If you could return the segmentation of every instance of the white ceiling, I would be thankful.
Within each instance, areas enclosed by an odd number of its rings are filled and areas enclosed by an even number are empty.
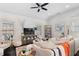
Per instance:
[[[41,10],[38,14],[37,9],[32,9],[29,7],[37,6],[33,3],[0,3],[0,11],[11,13],[24,16],[28,16],[33,18],[45,20],[49,18],[51,16],[53,16],[59,13],[61,13],[67,11],[71,9],[71,11],[73,7],[74,8],[79,7],[79,4],[77,3],[69,3],[71,4],[67,3],[50,3],[46,6],[45,6],[48,10],[47,11]]]

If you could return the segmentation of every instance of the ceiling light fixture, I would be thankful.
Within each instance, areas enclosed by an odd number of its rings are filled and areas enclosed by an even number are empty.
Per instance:
[[[44,7],[49,4],[47,3],[45,3],[41,5],[40,3],[36,3],[36,6],[35,7],[31,7],[31,9],[33,9],[37,8],[38,9],[37,12],[41,11],[39,10],[43,10],[47,11],[48,9]]]
[[[69,8],[70,6],[71,5],[66,5],[65,8]]]

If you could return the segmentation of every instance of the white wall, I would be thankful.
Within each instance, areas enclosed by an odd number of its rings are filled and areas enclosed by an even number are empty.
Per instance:
[[[55,24],[66,24],[64,25],[69,26],[70,31],[71,29],[71,24],[73,23],[77,25],[79,25],[79,8],[75,8],[77,9],[73,9],[69,11],[61,13],[58,15],[54,17],[50,17],[52,18],[49,20],[48,19],[49,23],[48,24],[52,25],[52,30],[53,32],[52,33],[54,37],[60,36],[59,35],[59,33],[55,31]],[[78,40],[79,36],[79,32],[74,32],[76,33],[71,32],[70,34],[74,36],[75,38],[75,44],[76,42],[75,47],[76,50],[75,51],[79,48],[79,38]]]
[[[50,17],[52,18],[49,20],[48,19],[49,23],[48,24],[52,25],[52,29],[54,37],[55,35],[56,37],[58,33],[55,32],[55,24],[62,24],[71,25],[71,23],[79,23],[79,19],[78,21],[79,17],[79,8],[71,10],[70,10],[66,12],[61,13],[58,15],[54,17]]]
[[[42,27],[43,28],[44,28],[43,26],[47,23],[44,21],[44,20],[32,18],[30,17],[17,15],[7,13],[1,12],[0,13],[0,25],[1,27],[1,22],[4,20],[13,21],[14,23],[15,28],[14,26],[15,30],[14,28],[15,32],[14,30],[14,39],[15,41],[20,43],[21,41],[21,33],[23,33],[23,27],[32,27],[37,25],[41,25]],[[42,36],[44,36],[44,29],[43,29],[42,30]],[[1,29],[2,29],[0,26],[0,32],[1,34]],[[1,37],[1,36],[0,35],[0,37]],[[19,41],[16,41],[17,40]]]

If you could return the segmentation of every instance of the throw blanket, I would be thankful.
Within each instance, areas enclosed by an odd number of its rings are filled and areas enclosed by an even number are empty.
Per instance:
[[[65,51],[65,55],[68,56],[70,55],[70,45],[66,42],[62,44],[63,47]]]

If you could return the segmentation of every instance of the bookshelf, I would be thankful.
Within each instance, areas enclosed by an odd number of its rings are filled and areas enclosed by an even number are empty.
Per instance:
[[[9,40],[13,39],[14,31],[14,23],[9,21],[10,22],[6,21],[8,22],[2,22],[2,28],[1,32],[2,30],[2,35],[3,35],[5,40]]]
[[[45,37],[47,38],[51,38],[52,36],[52,30],[51,25],[45,25]]]

